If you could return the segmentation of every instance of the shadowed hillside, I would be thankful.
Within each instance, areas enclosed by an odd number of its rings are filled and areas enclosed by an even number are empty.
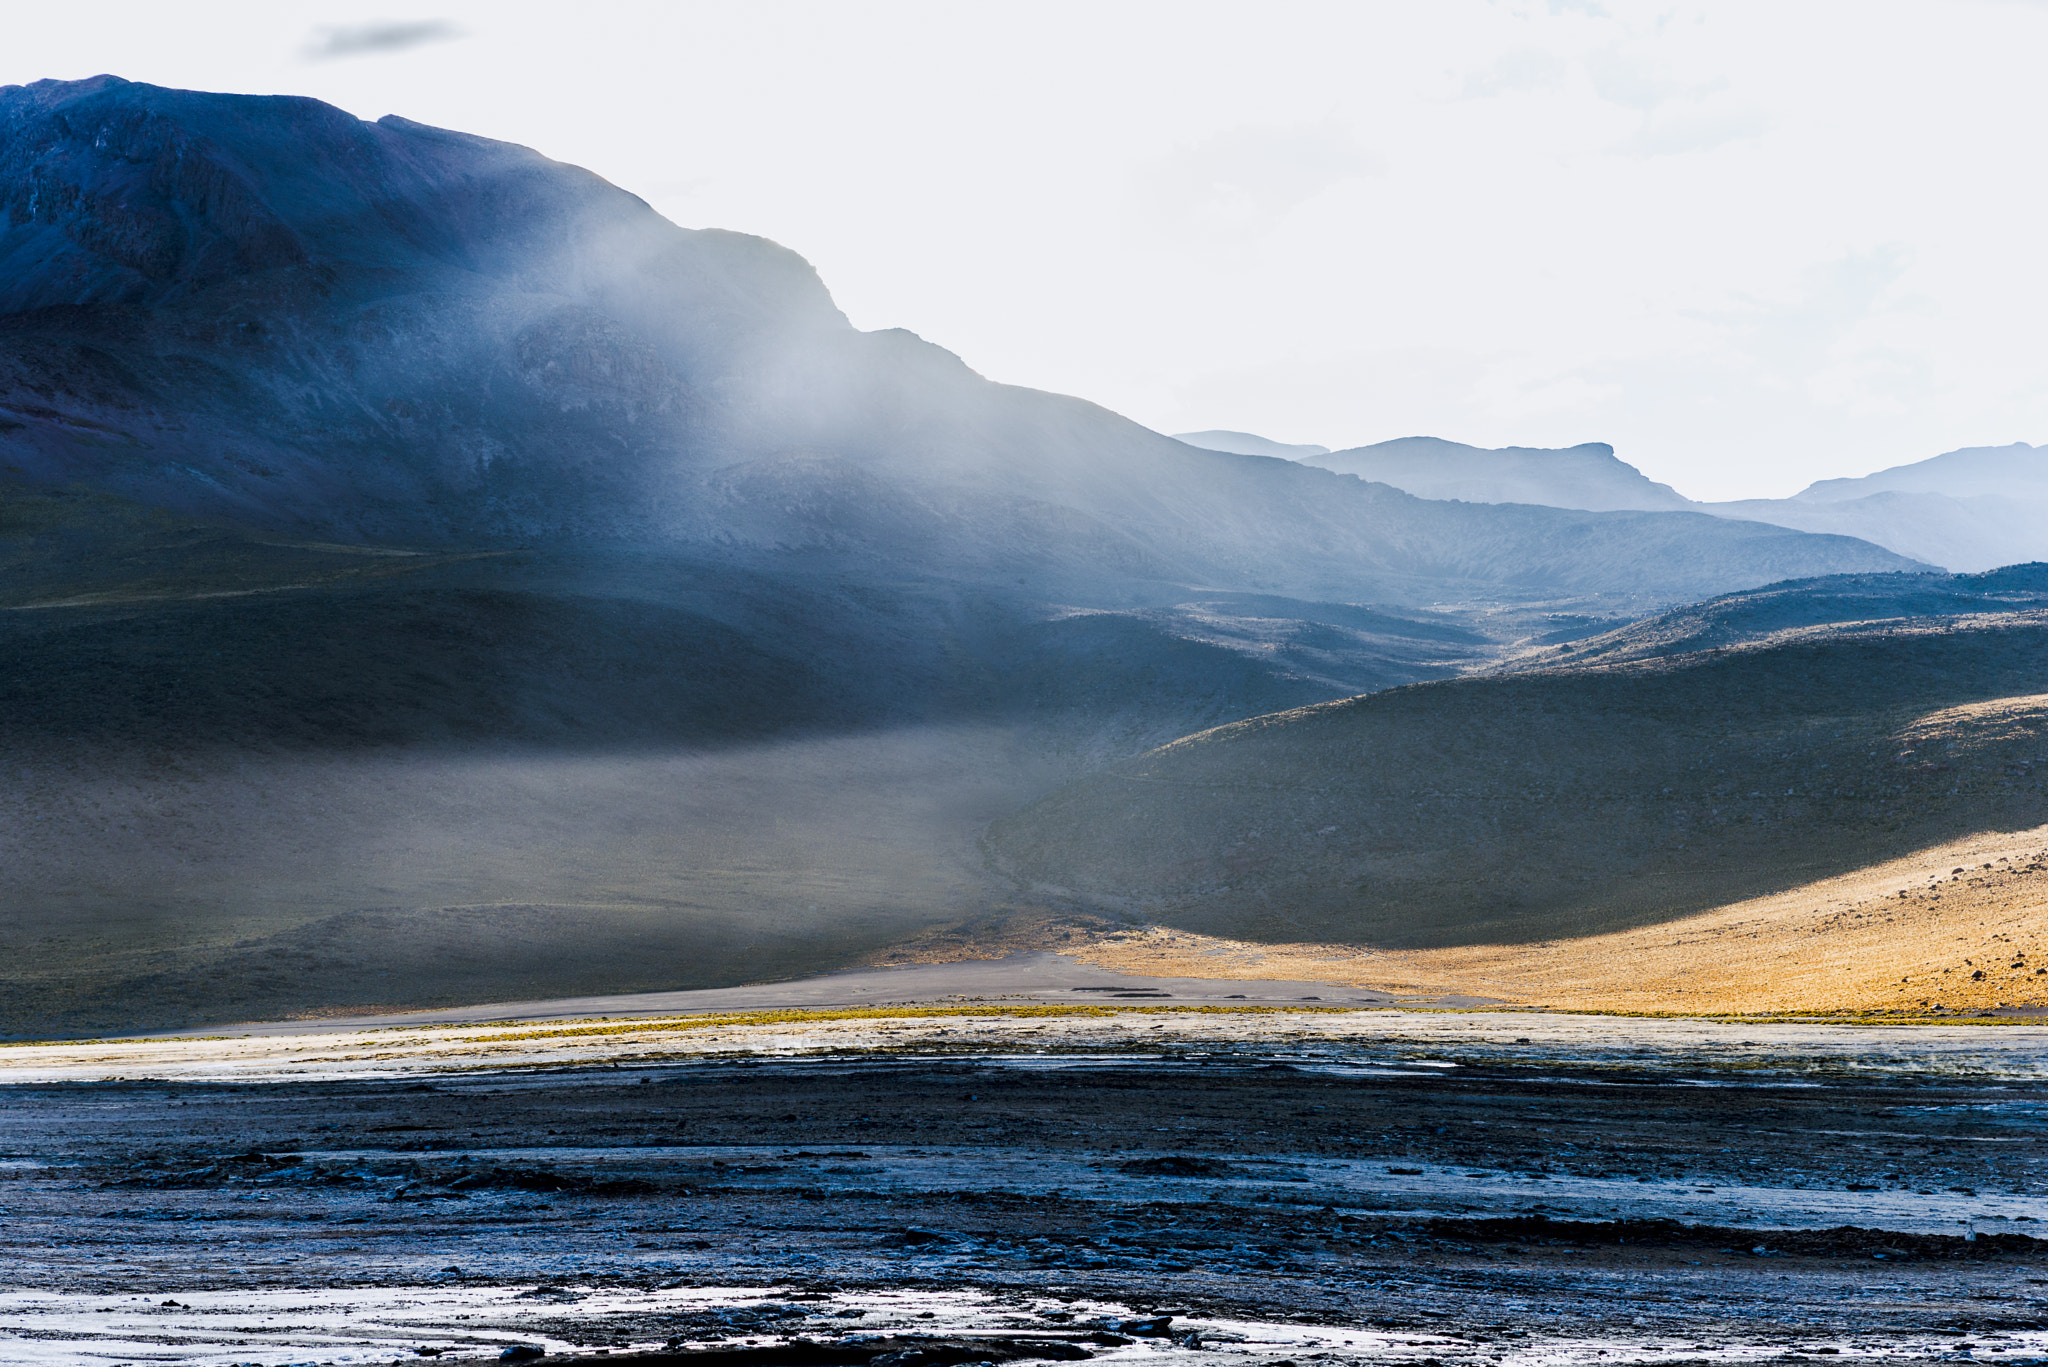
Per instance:
[[[943,580],[883,579],[772,558],[752,566],[624,546],[471,552],[325,545],[260,536],[98,494],[0,490],[0,1034],[96,1033],[346,1009],[734,983],[834,968],[979,904],[988,893],[973,843],[977,827],[1090,765],[1243,715],[1454,671],[1488,655],[1494,642],[1462,620],[1218,592],[1116,610],[1068,610]]]
[[[1315,939],[1407,946],[1530,941],[1648,924],[1857,868],[1982,830],[2022,830],[2048,821],[2048,610],[1985,602],[1977,615],[1787,630],[1731,648],[1425,684],[1246,721],[1184,739],[1065,788],[992,827],[987,843],[997,864],[1037,895],[1129,909],[1190,930],[1273,941]]]

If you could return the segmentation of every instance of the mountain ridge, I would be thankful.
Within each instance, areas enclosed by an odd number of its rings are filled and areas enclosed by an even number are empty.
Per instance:
[[[1308,460],[1329,453],[1329,448],[1315,444],[1292,444],[1278,442],[1252,433],[1222,429],[1172,434],[1175,440],[1204,449],[1251,455],[1261,455],[1300,460]]]

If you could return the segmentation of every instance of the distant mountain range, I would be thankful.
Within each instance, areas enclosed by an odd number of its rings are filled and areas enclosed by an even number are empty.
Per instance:
[[[2019,496],[2048,499],[2048,448],[2015,441],[2007,446],[1963,448],[1911,464],[1888,468],[1867,476],[1818,481],[1794,497],[1806,501],[1838,503],[1890,492],[1923,494],[1934,493],[1956,498]]]
[[[2048,448],[2016,443],[2002,447],[1965,448],[1863,477],[1819,481],[1791,498],[1696,503],[1619,460],[1605,442],[1565,448],[1480,448],[1431,437],[1409,437],[1337,452],[1263,445],[1309,464],[1392,485],[1418,497],[1593,510],[1687,510],[1815,532],[1859,537],[1909,557],[1965,573],[2048,558]],[[1216,449],[1251,450],[1264,440],[1244,433],[1192,433],[1181,439],[1202,446],[1210,438],[1229,438]]]

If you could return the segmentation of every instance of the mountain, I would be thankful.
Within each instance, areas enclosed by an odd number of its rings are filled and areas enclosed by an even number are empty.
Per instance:
[[[1615,458],[1612,446],[1598,442],[1558,449],[1514,447],[1487,449],[1420,435],[1301,458],[1308,463],[1390,485],[1422,498],[1493,504],[1523,504],[1598,511],[1615,510],[1666,511],[1691,509],[1695,506],[1668,486],[1650,481],[1635,468]]]
[[[1312,444],[1288,444],[1278,442],[1250,433],[1219,429],[1173,434],[1176,440],[1204,449],[1231,453],[1301,460],[1328,454],[1330,448]]]
[[[525,149],[389,117],[370,124],[312,100],[195,94],[102,78],[0,90],[0,183],[7,187],[0,255],[0,462],[35,484],[86,486],[185,512],[335,539],[479,544],[596,537],[929,568],[981,581],[1055,575],[1058,598],[1111,580],[1189,583],[1325,599],[1433,602],[1452,594],[1650,593],[1686,597],[1805,572],[1903,567],[1869,547],[1695,524],[1617,523],[1591,534],[1633,562],[1627,573],[1547,578],[1548,547],[1589,525],[1538,509],[1490,514],[1476,537],[1467,511],[1422,509],[1382,488],[1290,462],[1190,448],[1081,401],[991,383],[911,333],[854,331],[805,261],[760,238],[672,226],[632,195]],[[1645,587],[1634,566],[1663,566]]]
[[[1978,572],[2009,564],[2048,558],[2048,498],[1980,496],[1959,498],[1937,493],[1884,492],[1834,501],[1807,501],[1803,495],[1781,500],[1747,500],[1702,505],[1702,512],[1822,533],[1853,536],[1959,572]]]
[[[1560,655],[1573,663],[1415,685],[1245,721],[1180,740],[1077,781],[990,827],[988,848],[1025,897],[1107,909],[1188,930],[1243,939],[1402,946],[1520,944],[1650,925],[1853,870],[1979,832],[2027,830],[2048,821],[2048,567],[1931,583],[1895,575],[1780,586],[1646,621]]]

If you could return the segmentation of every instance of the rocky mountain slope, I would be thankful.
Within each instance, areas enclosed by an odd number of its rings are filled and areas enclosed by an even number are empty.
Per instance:
[[[1706,651],[1754,648],[1788,642],[1808,633],[1833,639],[1860,634],[1884,635],[1906,622],[1927,628],[2048,607],[2048,564],[2027,563],[1978,574],[1943,576],[1912,574],[1840,576],[1788,582],[1716,597],[1563,643],[1525,647],[1503,662],[1504,669],[1542,668],[1567,663],[1608,665]]]

